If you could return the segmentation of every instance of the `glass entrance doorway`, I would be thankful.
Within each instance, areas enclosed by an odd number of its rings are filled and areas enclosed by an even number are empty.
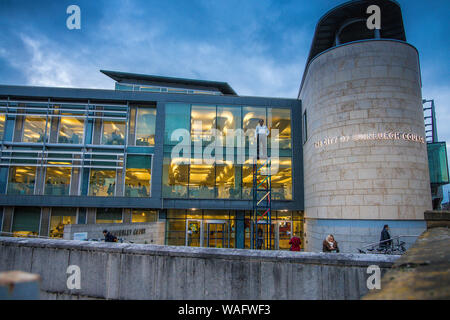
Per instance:
[[[225,220],[209,220],[191,219],[187,219],[186,222],[186,238],[185,245],[195,247],[205,247],[226,248],[230,248],[230,237],[229,222]]]
[[[229,248],[229,225],[227,221],[219,220],[210,220],[206,221],[206,225],[205,244],[206,247],[225,248]]]
[[[199,220],[189,219],[187,220],[186,221],[186,246],[201,247],[203,246],[203,239],[202,235],[203,231],[202,224],[202,220]]]

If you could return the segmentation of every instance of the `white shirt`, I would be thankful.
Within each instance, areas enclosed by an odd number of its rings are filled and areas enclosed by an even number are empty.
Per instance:
[[[255,131],[255,137],[258,137],[258,134],[265,134],[267,136],[269,135],[269,131],[266,125],[260,126],[262,125],[258,124]]]

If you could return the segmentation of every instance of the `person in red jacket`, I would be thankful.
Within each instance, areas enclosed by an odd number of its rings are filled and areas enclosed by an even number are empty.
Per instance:
[[[299,238],[295,235],[290,239],[289,243],[291,246],[290,251],[300,251],[300,246],[301,242],[300,238]]]

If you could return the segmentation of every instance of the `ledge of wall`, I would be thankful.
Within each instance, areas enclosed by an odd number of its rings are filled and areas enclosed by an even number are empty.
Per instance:
[[[26,239],[0,237],[0,271],[19,270],[39,274],[42,278],[42,297],[64,299],[85,299],[89,298],[106,299],[264,299],[358,299],[367,293],[367,267],[374,264],[380,266],[382,273],[386,272],[400,256],[311,253],[307,252],[259,251],[240,249],[197,248],[153,245],[125,244],[62,240]],[[69,290],[66,285],[67,277],[66,270],[69,265],[78,265],[81,270],[81,290]]]
[[[433,227],[423,233],[417,241],[415,245],[411,248],[399,259],[395,263],[391,270],[385,274],[381,282],[381,291],[370,293],[362,299],[368,300],[419,299],[417,300],[433,299],[450,299],[450,270],[449,266],[450,258],[450,250],[448,245],[450,239],[448,227]]]

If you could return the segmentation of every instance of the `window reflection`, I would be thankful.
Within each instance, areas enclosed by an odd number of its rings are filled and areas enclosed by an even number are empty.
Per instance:
[[[155,210],[136,209],[132,211],[132,223],[155,222],[158,221],[158,214],[156,210]]]
[[[39,116],[26,116],[24,122],[23,135],[22,142],[29,142],[33,143],[44,142],[45,135],[46,129],[46,118]],[[49,128],[50,122],[47,122],[47,136],[48,138]]]
[[[270,130],[277,129],[278,131],[278,137],[272,137],[272,139],[278,139],[278,144],[280,149],[291,149],[291,122],[290,109],[281,109],[269,108],[268,111],[268,127]]]
[[[266,115],[266,108],[246,107],[242,107],[243,119],[243,129],[245,133],[245,143],[247,148],[256,144],[256,140],[254,136],[255,134],[255,130],[261,118],[267,126]],[[269,130],[271,129],[269,126]]]
[[[115,181],[116,179],[116,172],[117,171],[113,170],[91,169],[90,175],[89,186],[89,196],[114,196],[116,187]]]
[[[241,129],[241,108],[231,107],[217,107],[217,116],[216,120],[217,130],[222,133],[221,140],[222,138],[222,145],[226,147],[226,137],[237,134],[234,130]],[[234,147],[237,147],[238,145],[236,138],[234,138]]]
[[[189,189],[189,197],[192,198],[203,199],[214,198],[215,175],[214,165],[202,164],[190,164]]]
[[[292,167],[291,158],[287,157],[280,157],[278,162],[277,160],[272,160],[272,167],[273,171],[274,171],[278,164],[278,172],[273,172],[271,177],[272,193],[272,200],[292,200]]]
[[[246,161],[242,166],[242,198],[247,200],[252,199],[253,195],[252,189],[253,187],[253,168],[252,161],[250,160],[246,160]]]
[[[83,119],[68,117],[61,117],[59,126],[58,143],[62,143],[79,144],[83,143],[84,123]]]
[[[178,141],[172,141],[171,136],[175,130],[180,129],[184,129],[190,132],[190,104],[166,104],[165,109],[166,116],[165,123],[165,128],[164,143],[167,145],[174,145],[178,144]]]
[[[50,227],[50,237],[62,238],[64,234],[64,227],[69,224],[76,224],[76,218],[77,208],[53,208],[51,212]]]
[[[131,155],[127,157],[127,165],[125,181],[125,195],[128,197],[148,197],[150,194],[151,168],[151,156],[133,156]]]
[[[187,197],[187,192],[189,173],[189,168],[188,164],[183,163],[183,159],[185,163],[187,159],[179,158],[175,158],[171,159],[169,154],[164,157],[163,172],[163,196],[168,197],[179,198],[183,198]]]
[[[71,178],[71,167],[46,167],[45,190],[45,195],[69,195],[70,184]]]
[[[216,177],[217,197],[225,199],[240,199],[241,172],[240,167],[236,167],[231,161],[226,163],[216,165]]]
[[[123,222],[122,213],[122,209],[120,208],[97,208],[96,217],[96,223],[102,224],[103,223],[121,223]]]
[[[5,116],[6,115],[2,114],[0,116],[0,140],[3,140],[4,131],[5,121]]]
[[[204,144],[208,144],[213,141],[212,136],[212,129],[215,129],[216,125],[216,106],[197,106],[193,105],[191,111],[191,137],[193,142],[197,141],[202,140]]]
[[[155,132],[156,112],[156,108],[138,108],[137,112],[136,129],[136,146],[153,146],[155,143]]]
[[[123,145],[124,143],[125,131],[125,122],[104,121],[103,123],[102,144],[109,145]]]
[[[30,195],[34,194],[34,190],[36,171],[36,167],[20,167],[12,166],[9,171],[8,188],[7,193],[10,194]]]

